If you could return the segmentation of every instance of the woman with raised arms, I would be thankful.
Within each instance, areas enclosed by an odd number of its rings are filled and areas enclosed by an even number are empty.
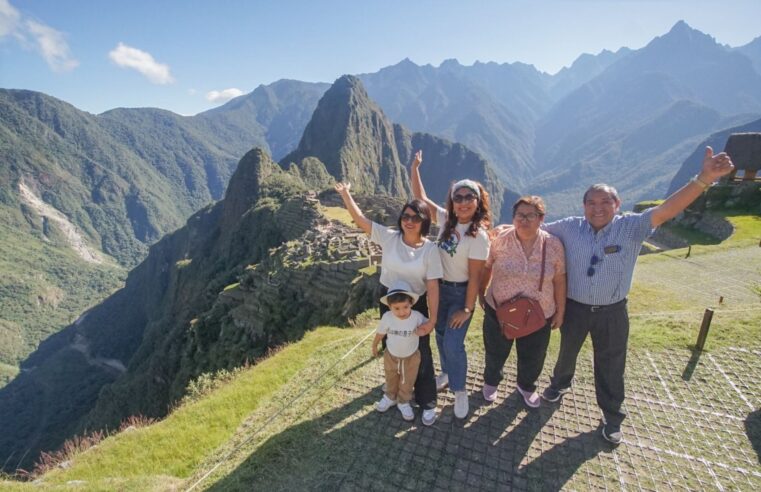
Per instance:
[[[436,340],[440,355],[441,373],[436,379],[438,390],[448,386],[455,396],[454,413],[457,418],[465,419],[469,410],[469,403],[466,389],[467,359],[464,342],[477,301],[481,277],[489,251],[489,240],[487,232],[491,221],[488,193],[480,183],[467,179],[458,181],[451,186],[446,199],[446,208],[440,207],[426,195],[420,175],[419,168],[422,162],[422,151],[416,151],[411,168],[412,187],[415,198],[421,200],[437,213],[432,217],[439,226],[438,249],[444,273],[439,283],[440,295],[436,327]]]
[[[397,228],[390,228],[372,221],[366,218],[350,194],[350,183],[336,183],[335,188],[342,198],[345,206],[356,224],[376,243],[382,247],[381,274],[380,279],[381,289],[380,296],[385,296],[394,283],[401,280],[407,283],[415,294],[419,296],[412,308],[430,319],[418,327],[417,332],[419,336],[420,365],[414,388],[414,399],[422,409],[422,423],[428,427],[436,421],[437,391],[430,342],[430,333],[436,324],[439,300],[439,280],[443,275],[441,262],[435,244],[426,238],[431,224],[431,213],[426,203],[415,199],[403,206],[397,222]],[[387,305],[380,303],[381,316],[390,309]]]

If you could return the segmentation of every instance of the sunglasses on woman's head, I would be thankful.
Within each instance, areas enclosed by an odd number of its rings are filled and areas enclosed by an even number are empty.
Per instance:
[[[477,196],[473,194],[464,194],[466,195],[455,194],[453,197],[453,202],[457,203],[470,202],[471,202],[477,199]]]
[[[402,214],[401,219],[404,222],[411,222],[417,224],[417,223],[421,223],[423,219],[418,215]]]

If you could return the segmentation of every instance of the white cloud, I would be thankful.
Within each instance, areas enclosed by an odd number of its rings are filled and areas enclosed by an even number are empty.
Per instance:
[[[49,67],[56,72],[62,72],[71,70],[78,66],[79,62],[71,56],[68,45],[62,33],[42,23],[32,20],[28,20],[24,23],[26,28],[36,42],[37,49],[46,61]]]
[[[206,99],[211,102],[216,103],[220,103],[228,101],[233,98],[237,97],[243,94],[242,90],[235,88],[229,88],[221,91],[217,91],[215,90],[211,91],[206,94]]]
[[[0,0],[0,38],[1,38],[14,33],[18,28],[20,16],[19,12],[6,0]]]
[[[63,72],[71,70],[78,66],[79,62],[72,56],[64,34],[57,30],[41,22],[26,18],[7,0],[0,0],[0,39],[12,35],[24,49],[34,49],[39,52],[53,71],[58,72]]]
[[[113,50],[109,52],[109,58],[116,64],[121,67],[134,69],[148,78],[152,83],[163,85],[173,83],[174,81],[168,65],[157,62],[152,55],[139,49],[128,46],[121,42]]]

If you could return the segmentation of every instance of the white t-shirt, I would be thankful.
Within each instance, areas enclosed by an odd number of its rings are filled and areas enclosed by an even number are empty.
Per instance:
[[[390,311],[386,312],[382,317],[377,328],[377,333],[383,335],[387,335],[386,344],[386,348],[391,355],[400,358],[409,357],[418,349],[419,341],[419,337],[414,332],[416,328],[427,321],[426,317],[416,310],[412,310],[408,318],[403,320],[398,318]]]
[[[403,242],[402,235],[398,230],[389,228],[373,222],[371,240],[382,247],[382,255],[380,284],[390,288],[396,280],[405,280],[416,294],[421,295],[426,292],[426,280],[442,278],[443,274],[441,263],[436,244],[424,238],[424,244],[417,248],[410,247]]]
[[[444,232],[447,214],[445,209],[437,207],[437,221],[440,231],[438,247],[440,254],[443,270],[443,279],[452,282],[464,282],[469,280],[468,269],[468,259],[487,260],[489,252],[489,238],[487,233],[483,228],[478,230],[476,238],[466,234],[472,223],[462,224],[458,223],[455,227],[455,233],[446,241],[441,241],[441,236]]]

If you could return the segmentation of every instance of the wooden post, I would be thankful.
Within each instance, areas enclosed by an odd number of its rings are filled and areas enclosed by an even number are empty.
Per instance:
[[[700,330],[696,344],[696,350],[702,351],[706,340],[714,312],[713,309],[706,308],[702,322]]]
[[[719,299],[719,301],[718,301],[720,305],[723,304],[724,297],[722,296],[720,296]]]

